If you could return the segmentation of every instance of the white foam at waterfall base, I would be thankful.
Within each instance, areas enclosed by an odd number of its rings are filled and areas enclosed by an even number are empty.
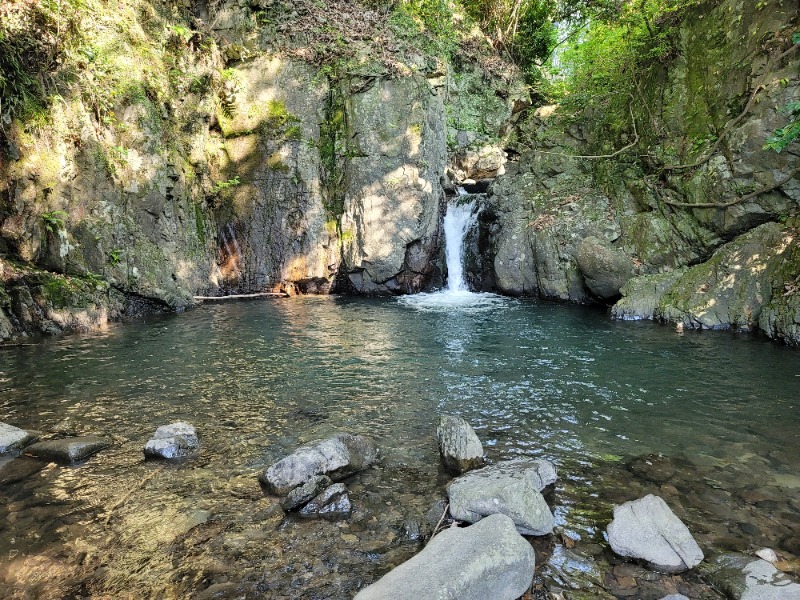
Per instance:
[[[423,311],[441,311],[456,310],[470,312],[498,309],[508,304],[508,299],[490,292],[470,292],[464,278],[463,264],[464,241],[469,229],[475,224],[477,217],[475,202],[463,202],[459,204],[452,203],[448,206],[444,221],[446,263],[448,274],[448,285],[446,289],[437,292],[408,295],[398,299],[399,303]]]

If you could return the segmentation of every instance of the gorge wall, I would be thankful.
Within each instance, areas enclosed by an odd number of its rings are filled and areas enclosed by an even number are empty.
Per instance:
[[[792,344],[800,344],[800,274],[798,148],[790,146],[780,153],[762,147],[773,131],[787,124],[785,105],[800,98],[800,53],[791,38],[799,23],[795,5],[778,1],[761,6],[731,0],[705,3],[693,9],[680,26],[676,55],[631,98],[620,128],[628,131],[614,138],[607,135],[605,114],[566,114],[558,107],[540,107],[522,127],[513,143],[522,155],[493,186],[491,233],[497,289],[503,293],[578,302],[613,303],[612,315],[622,319],[658,319],[694,328],[759,330]]]
[[[88,328],[144,310],[175,310],[192,305],[194,296],[263,291],[377,294],[413,293],[443,284],[441,221],[449,179],[495,177],[472,240],[472,263],[466,275],[474,287],[556,300],[613,304],[616,318],[658,318],[692,327],[757,329],[796,345],[800,340],[797,149],[790,147],[780,154],[761,148],[767,136],[787,121],[781,108],[799,96],[800,55],[790,41],[798,18],[791,2],[771,0],[758,7],[738,0],[710,1],[695,7],[680,26],[676,53],[631,100],[629,121],[610,131],[596,113],[535,106],[515,75],[501,75],[486,58],[491,52],[443,61],[399,33],[378,28],[378,15],[352,3],[332,2],[323,14],[312,13],[305,2],[171,2],[163,6],[143,0],[126,0],[113,15],[107,9],[75,17],[88,33],[76,52],[78,71],[38,114],[22,119],[0,114],[0,341],[21,334]],[[349,15],[364,28],[345,41],[333,36],[338,15]],[[320,53],[354,43],[347,60],[322,60]]]

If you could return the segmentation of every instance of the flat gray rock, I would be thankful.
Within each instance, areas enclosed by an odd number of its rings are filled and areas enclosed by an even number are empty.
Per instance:
[[[102,450],[111,446],[111,440],[94,436],[74,437],[39,442],[27,447],[23,453],[27,456],[32,457],[40,460],[62,464],[73,464],[84,460]]]
[[[620,556],[644,560],[653,568],[659,571],[670,573],[681,572],[692,568],[700,563],[704,558],[703,553],[687,528],[660,497],[649,495],[614,508],[614,518],[607,528],[608,540],[613,551]]]
[[[512,519],[519,533],[526,535],[546,535],[552,532],[554,524],[554,518],[539,490],[556,481],[556,469],[549,461],[535,461],[515,460],[502,462],[470,472],[452,481],[448,488],[451,515],[456,519],[474,523],[491,514],[504,514]]]
[[[361,590],[354,600],[515,600],[527,591],[532,583],[535,561],[532,546],[517,533],[511,519],[502,515],[494,515],[466,528],[449,528],[436,535],[420,553],[391,571],[375,583]]]
[[[352,508],[349,497],[348,491],[345,485],[341,483],[330,486],[300,509],[298,513],[301,517],[308,518],[323,518],[331,520],[349,517],[352,511]]]
[[[463,418],[450,415],[441,415],[437,428],[437,438],[440,455],[445,468],[452,473],[457,474],[480,467],[484,464],[483,449],[480,441],[473,429]]]
[[[170,460],[187,458],[194,455],[198,452],[200,444],[196,429],[190,424],[183,422],[176,422],[171,424],[158,427],[152,438],[146,444],[144,448],[145,458],[154,459],[165,459]]]
[[[715,557],[708,566],[709,580],[718,589],[734,600],[800,600],[800,583],[788,575],[780,571],[767,561],[761,559],[739,554],[730,553]]]
[[[326,475],[334,481],[338,481],[363,469],[377,461],[379,454],[379,449],[373,441],[363,436],[340,433],[328,439],[312,442],[300,447],[291,454],[275,463],[263,472],[259,479],[269,493],[278,496],[285,496],[294,488],[301,485],[318,475]]]
[[[37,436],[32,432],[27,431],[2,422],[0,422],[0,454],[13,453],[18,453],[26,446],[35,441]]]

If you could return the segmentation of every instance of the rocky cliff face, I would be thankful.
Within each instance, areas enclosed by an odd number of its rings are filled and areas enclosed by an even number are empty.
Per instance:
[[[642,86],[630,108],[629,134],[610,136],[597,114],[567,114],[553,107],[525,110],[530,100],[516,81],[462,59],[457,71],[407,45],[400,33],[388,41],[394,53],[376,62],[368,44],[331,63],[317,54],[341,46],[333,13],[316,13],[301,2],[182,2],[167,10],[146,0],[125,0],[114,15],[101,12],[81,23],[88,36],[77,60],[77,81],[54,98],[40,115],[17,121],[0,114],[0,340],[17,334],[92,327],[125,314],[190,306],[194,296],[261,291],[382,294],[412,293],[441,285],[444,276],[441,258],[444,188],[461,179],[470,190],[483,191],[496,176],[467,249],[473,266],[465,274],[474,288],[567,301],[613,303],[625,295],[612,313],[619,318],[657,318],[695,327],[761,329],[774,337],[800,344],[797,151],[763,151],[764,139],[787,119],[779,109],[800,95],[797,76],[800,54],[789,40],[798,15],[782,0],[754,6],[739,0],[703,3],[681,25],[675,55]],[[353,38],[373,40],[377,15],[360,8],[364,29]],[[512,127],[516,130],[505,147],[496,141]],[[347,2],[334,4],[336,11],[354,10]],[[192,27],[174,24],[179,13]]]
[[[791,148],[780,154],[762,148],[767,137],[787,120],[781,108],[799,96],[800,53],[789,38],[798,15],[784,2],[774,1],[761,8],[734,0],[700,5],[681,27],[677,55],[654,81],[647,82],[641,96],[630,107],[638,128],[625,139],[607,140],[598,130],[596,116],[567,117],[554,108],[539,109],[522,128],[516,144],[528,148],[493,189],[498,234],[493,235],[494,265],[498,289],[505,293],[583,302],[596,301],[611,303],[625,295],[612,312],[618,318],[655,318],[697,328],[757,329],[793,344],[800,344],[798,236],[800,185],[796,176],[800,158]]]
[[[127,1],[102,57],[85,66],[87,79],[48,108],[44,127],[18,121],[3,124],[0,192],[0,340],[18,334],[92,327],[126,313],[191,306],[194,296],[265,291],[384,294],[416,292],[440,283],[440,227],[444,196],[440,180],[446,168],[447,132],[441,65],[424,62],[406,73],[333,73],[330,68],[270,50],[267,28],[258,26],[259,7],[222,3],[212,17],[204,3],[195,3],[197,31],[176,28],[169,17],[143,0]],[[113,69],[125,71],[103,98],[88,97],[82,87]],[[65,307],[80,317],[65,318]]]

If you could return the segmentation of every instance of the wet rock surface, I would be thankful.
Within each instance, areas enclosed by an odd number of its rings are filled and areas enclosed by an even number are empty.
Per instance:
[[[352,511],[352,507],[347,489],[345,485],[341,483],[337,483],[325,489],[299,510],[299,516],[306,518],[324,518],[332,520],[348,517]]]
[[[450,415],[441,415],[439,421],[436,432],[440,455],[445,468],[452,473],[458,474],[484,465],[483,448],[477,435],[469,424],[462,418]]]
[[[718,556],[711,560],[707,568],[709,578],[717,588],[724,592],[731,600],[795,600],[800,597],[800,582],[796,579],[781,571],[768,561],[740,554],[729,553]]]
[[[545,535],[552,532],[554,524],[553,516],[540,490],[556,480],[555,466],[546,461],[506,461],[468,473],[452,481],[447,489],[450,502],[450,513],[456,519],[474,523],[491,514],[503,514],[510,517],[521,534],[530,535]]]
[[[149,459],[164,459],[171,460],[187,458],[196,455],[199,450],[200,444],[195,427],[187,423],[180,422],[158,427],[153,436],[146,444],[144,448],[144,456]]]
[[[31,457],[40,460],[69,465],[82,461],[111,446],[111,442],[109,439],[93,436],[75,437],[39,442],[27,447],[24,452],[25,456]]]
[[[8,453],[17,453],[26,446],[33,442],[37,436],[32,432],[27,431],[2,422],[0,422],[0,455]]]
[[[629,502],[614,508],[614,517],[607,530],[609,543],[613,551],[619,555],[644,560],[654,568],[666,572],[679,572],[693,568],[703,560],[703,553],[686,526],[677,518],[663,499],[652,494],[638,500]]]
[[[376,444],[368,438],[358,435],[354,436],[348,433],[339,433],[333,437],[304,445],[271,466],[262,473],[260,480],[270,494],[281,496],[288,494],[292,489],[318,475],[328,475],[332,480],[337,481],[355,473],[375,463],[379,456],[379,450]]]
[[[494,515],[466,528],[450,528],[440,533],[415,557],[394,569],[378,581],[356,594],[356,600],[418,600],[422,598],[440,598],[446,600],[484,600],[489,597],[498,600],[514,600],[523,594],[530,586],[535,565],[534,552],[528,542],[517,533],[511,519],[502,515]]]
[[[0,486],[11,484],[21,481],[34,474],[42,470],[45,466],[43,462],[35,460],[23,458],[0,458]]]
[[[306,482],[291,490],[281,502],[281,506],[284,510],[288,511],[296,509],[306,504],[327,488],[332,484],[332,480],[328,477],[324,475],[318,475],[311,478]]]

